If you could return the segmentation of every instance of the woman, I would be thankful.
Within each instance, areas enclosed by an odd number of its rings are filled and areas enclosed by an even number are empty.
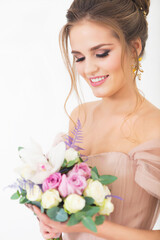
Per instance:
[[[112,194],[121,196],[124,200],[113,199],[115,210],[106,220],[103,225],[98,226],[98,233],[92,233],[81,224],[69,227],[64,223],[58,223],[51,220],[34,206],[34,210],[40,221],[40,226],[41,232],[45,239],[54,238],[58,232],[64,232],[63,239],[68,240],[92,239],[93,240],[103,239],[114,240],[156,240],[160,239],[160,231],[153,231],[152,229],[158,217],[160,207],[160,111],[143,97],[138,91],[136,85],[136,77],[140,76],[141,72],[139,58],[143,56],[148,32],[147,22],[146,17],[149,11],[149,0],[75,0],[68,11],[67,16],[68,23],[64,27],[60,35],[61,45],[65,62],[71,77],[72,84],[77,92],[75,82],[76,70],[84,79],[89,85],[94,95],[101,100],[83,104],[77,107],[71,114],[71,118],[75,123],[79,117],[83,126],[82,130],[84,139],[81,145],[85,150],[81,152],[89,156],[88,164],[98,167],[100,174],[110,174],[115,175],[119,178],[110,186]],[[72,68],[69,62],[67,50],[67,42],[68,36],[70,41],[74,63]],[[75,126],[70,120],[70,131]]]

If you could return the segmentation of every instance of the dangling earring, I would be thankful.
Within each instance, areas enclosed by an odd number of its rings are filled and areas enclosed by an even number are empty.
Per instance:
[[[141,76],[144,71],[143,71],[141,63],[142,58],[140,58],[138,59],[139,63],[139,67],[137,70],[137,66],[134,66],[132,69],[134,76],[134,78],[137,71],[137,76],[139,80],[141,80]]]

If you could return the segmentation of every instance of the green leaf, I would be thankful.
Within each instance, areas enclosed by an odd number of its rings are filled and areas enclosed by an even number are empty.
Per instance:
[[[68,226],[72,226],[77,224],[82,220],[80,218],[76,218],[75,214],[72,214],[70,217],[69,221],[67,223]]]
[[[21,191],[21,195],[26,197],[27,192],[25,191],[27,190],[22,189]]]
[[[23,147],[18,147],[18,151],[20,151],[21,150],[25,148]]]
[[[93,180],[99,180],[99,178],[97,174],[93,171],[91,171],[91,175]]]
[[[29,200],[24,196],[22,196],[19,201],[20,204],[24,204],[29,202]]]
[[[77,164],[77,157],[75,160],[71,161],[68,162],[67,166],[68,168],[73,166],[73,164],[74,166],[76,162]],[[78,157],[78,159],[79,159],[79,158]]]
[[[67,221],[68,217],[68,215],[64,210],[63,208],[55,207],[52,208],[47,210],[46,213],[48,216],[50,218],[55,221],[62,222],[63,222]]]
[[[94,199],[91,197],[84,197],[86,202],[86,205],[92,205],[94,203]]]
[[[41,202],[37,201],[33,201],[29,202],[33,205],[34,205],[41,209]]]
[[[117,179],[117,177],[110,175],[103,175],[99,177],[99,181],[103,184],[105,185],[109,184],[113,182]]]
[[[96,225],[90,216],[86,216],[88,217],[84,217],[82,220],[83,225],[90,230],[94,232],[98,232],[97,231]]]
[[[98,171],[96,167],[93,167],[91,171],[95,172],[98,177],[99,177]]]
[[[16,200],[20,198],[21,195],[19,191],[17,189],[17,192],[12,195],[11,198],[12,200]]]
[[[82,158],[80,156],[79,158],[80,162],[84,162]]]
[[[63,168],[67,166],[67,160],[64,160],[63,164],[62,164],[61,168]]]
[[[95,220],[95,224],[98,225],[104,224],[103,223],[105,220],[105,216],[99,215],[101,216],[96,216]]]
[[[86,212],[82,210],[74,214],[77,220],[82,220],[82,219],[86,214]]]
[[[45,211],[45,210],[42,206],[41,204],[41,213],[44,213]]]
[[[91,216],[91,217],[95,215],[95,214],[99,212],[100,208],[101,207],[95,206],[87,206],[82,210],[84,211],[86,216]]]

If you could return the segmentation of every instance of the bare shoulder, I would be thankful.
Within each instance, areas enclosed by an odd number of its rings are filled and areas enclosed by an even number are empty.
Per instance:
[[[142,115],[141,126],[143,130],[144,141],[145,140],[156,139],[160,139],[160,110],[149,102],[147,102],[145,108],[143,109],[145,109]]]
[[[71,117],[69,124],[69,129],[70,131],[75,127],[75,123],[76,124],[78,119],[79,119],[83,127],[84,125],[87,117],[92,110],[94,106],[95,102],[88,102],[78,105],[76,108],[75,107],[71,113],[70,117]]]

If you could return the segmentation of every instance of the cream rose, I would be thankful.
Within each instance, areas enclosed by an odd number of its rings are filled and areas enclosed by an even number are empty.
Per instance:
[[[100,209],[99,214],[104,215],[108,215],[109,217],[110,213],[112,213],[114,210],[114,206],[112,202],[111,203],[110,199],[104,199],[103,203],[100,207]]]
[[[75,149],[71,148],[67,149],[69,150],[66,150],[65,154],[65,158],[67,161],[68,162],[72,161],[77,159],[77,163],[79,160],[79,154]]]
[[[108,187],[109,186],[103,185],[105,193],[105,196],[107,196],[111,195],[111,193]],[[112,197],[107,197],[107,199],[111,201],[112,199]]]
[[[83,209],[85,205],[85,201],[83,197],[76,194],[70,194],[64,201],[64,209],[70,214],[75,213]]]
[[[29,183],[26,187],[27,196],[26,194],[26,196],[28,200],[33,201],[41,201],[42,195],[43,194],[42,191],[38,185],[30,186]]]
[[[99,206],[102,204],[105,198],[106,194],[106,190],[102,184],[97,180],[95,180],[89,179],[87,182],[87,186],[84,191],[83,195],[88,197],[92,197],[95,201],[94,203]]]
[[[41,203],[41,204],[44,209],[50,209],[50,208],[58,206],[58,205],[62,200],[59,195],[59,192],[55,189],[51,189],[47,190],[44,194],[43,192]]]

